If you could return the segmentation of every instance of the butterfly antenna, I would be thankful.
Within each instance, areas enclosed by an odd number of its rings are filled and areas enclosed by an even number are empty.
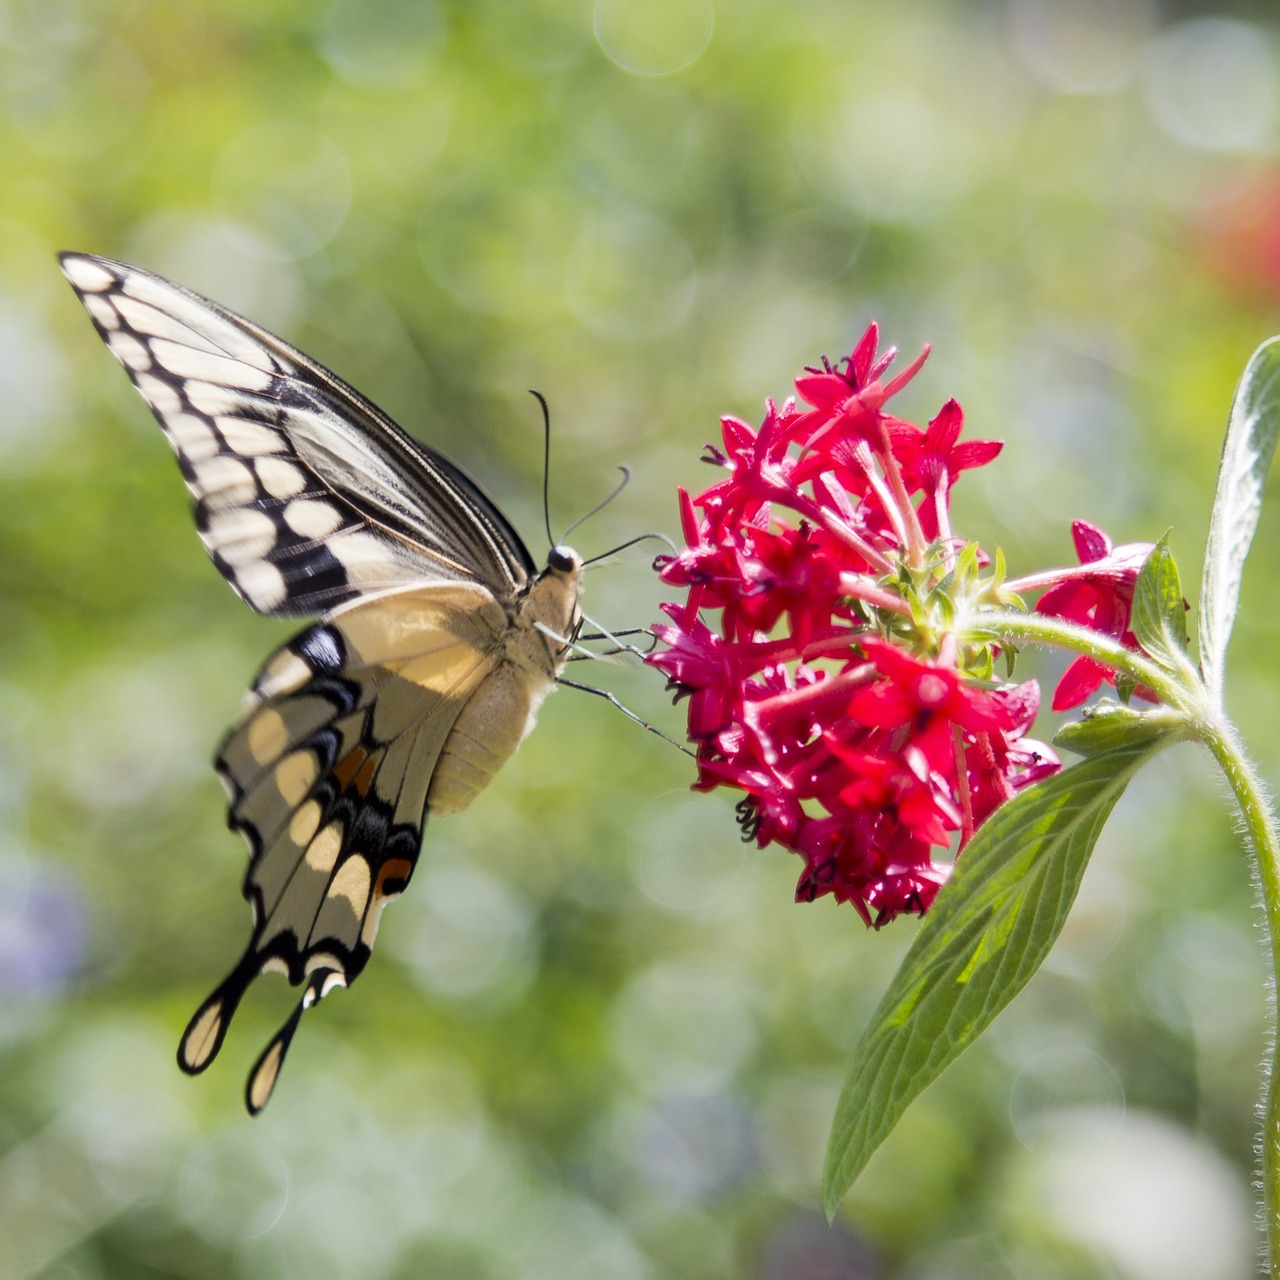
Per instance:
[[[633,538],[609,550],[583,562],[583,568],[599,563],[620,552],[647,540],[658,540],[668,547],[674,556],[679,556],[679,550],[673,540],[663,533],[651,532]]]
[[[543,487],[544,509],[544,526],[547,534],[549,546],[554,547],[558,544],[551,531],[549,512],[549,480],[551,432],[548,401],[540,392],[532,388],[528,391],[538,402],[541,407],[544,421],[544,474]]]
[[[562,542],[567,540],[570,535],[587,520],[597,514],[616,498],[617,498],[630,482],[632,475],[631,469],[625,465],[620,465],[618,469],[622,472],[623,478],[614,489],[601,501],[582,516],[571,524],[563,536]]]

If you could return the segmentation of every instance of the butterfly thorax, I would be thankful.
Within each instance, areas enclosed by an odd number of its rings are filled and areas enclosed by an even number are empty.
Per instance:
[[[439,754],[427,799],[427,812],[443,817],[467,807],[511,755],[531,729],[542,701],[553,688],[568,655],[568,647],[578,625],[582,566],[579,555],[565,547],[555,547],[548,557],[548,565],[523,594],[506,634],[494,670],[483,680],[460,712]]]
[[[507,647],[509,660],[533,674],[541,674],[553,682],[567,658],[569,644],[575,637],[580,618],[578,604],[581,593],[582,559],[571,548],[556,546],[549,555],[547,565],[518,600]]]

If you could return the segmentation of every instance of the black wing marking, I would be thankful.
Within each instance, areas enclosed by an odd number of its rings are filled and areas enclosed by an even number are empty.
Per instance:
[[[331,990],[352,983],[369,960],[383,906],[406,888],[418,856],[429,788],[442,749],[465,702],[493,671],[507,622],[497,602],[477,588],[445,587],[403,592],[354,606],[303,632],[268,660],[251,691],[245,712],[220,749],[216,765],[230,796],[229,825],[243,834],[252,853],[243,891],[253,910],[253,933],[239,962],[193,1016],[179,1045],[178,1064],[191,1075],[203,1071],[217,1054],[239,1002],[257,975],[280,970],[295,985],[306,983],[301,1002],[255,1064],[245,1098],[252,1113],[265,1106],[302,1011]]]
[[[537,572],[517,532],[478,485],[448,459],[411,439],[375,406],[326,368],[265,330],[173,282],[131,266],[91,255],[63,254],[62,266],[104,341],[125,369],[167,434],[194,502],[197,528],[216,566],[241,597],[260,613],[289,614],[322,613],[363,595],[412,582],[475,581],[507,600]]]

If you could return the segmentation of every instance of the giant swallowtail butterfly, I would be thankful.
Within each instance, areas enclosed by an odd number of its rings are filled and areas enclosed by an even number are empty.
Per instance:
[[[253,910],[252,935],[240,960],[194,1015],[180,1041],[178,1064],[191,1075],[203,1071],[218,1053],[240,999],[258,974],[276,969],[304,988],[300,1003],[257,1060],[248,1079],[245,1102],[254,1114],[266,1105],[302,1012],[335,987],[350,985],[369,960],[382,908],[409,884],[427,815],[444,816],[465,808],[515,750],[561,670],[578,625],[582,561],[568,546],[553,547],[541,572],[510,522],[472,479],[444,456],[412,439],[375,406],[327,369],[263,329],[172,281],[106,258],[68,253],[61,264],[100,334],[151,408],[176,453],[206,550],[234,590],[260,614],[320,616],[266,661],[215,761],[229,797],[229,823],[249,843],[250,861],[242,889]]]

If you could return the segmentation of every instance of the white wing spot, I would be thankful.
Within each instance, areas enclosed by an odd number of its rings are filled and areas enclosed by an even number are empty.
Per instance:
[[[281,650],[270,659],[255,681],[254,691],[259,697],[266,699],[300,688],[312,675],[311,667],[287,648]]]
[[[201,380],[247,390],[265,391],[274,380],[271,372],[257,368],[240,360],[195,349],[177,342],[156,338],[151,345],[157,361],[174,376]]]
[[[254,1111],[261,1111],[268,1101],[275,1084],[283,1060],[284,1046],[278,1038],[273,1043],[252,1077],[248,1092],[248,1100]]]
[[[257,496],[257,487],[252,473],[245,464],[232,457],[221,455],[197,462],[193,466],[193,479],[189,482],[194,496],[216,506],[242,505],[253,501]]]
[[[239,414],[244,409],[245,399],[243,392],[228,386],[192,379],[185,384],[185,391],[188,399],[196,409],[213,417],[221,415],[231,416]]]
[[[250,508],[229,508],[216,513],[211,517],[203,534],[206,545],[212,550],[217,551],[228,564],[238,567],[259,559],[269,553],[276,543],[276,527],[271,518],[264,513]]]
[[[175,449],[178,453],[192,461],[202,460],[213,456],[219,452],[219,442],[206,422],[195,415],[176,413],[165,417],[164,426]]]
[[[268,561],[260,560],[243,565],[236,569],[236,584],[249,603],[260,612],[269,612],[279,607],[287,598],[287,586],[281,572]]]
[[[132,298],[125,294],[116,295],[116,304],[123,319],[135,331],[156,338],[170,339],[189,347],[199,348],[213,353],[217,350],[199,333],[177,320],[167,312]]]
[[[361,942],[371,948],[375,942],[382,913],[388,903],[395,900],[399,895],[376,893],[370,903],[361,932]]]
[[[81,300],[92,317],[102,328],[113,331],[118,329],[120,325],[119,315],[109,299],[95,294],[81,295]]]
[[[140,373],[134,377],[135,384],[141,394],[156,412],[168,416],[180,412],[182,408],[182,401],[176,390],[168,383],[150,373]]]
[[[89,293],[100,293],[112,288],[116,283],[116,276],[104,267],[89,259],[79,256],[66,258],[63,262],[63,270],[67,277],[78,290]]]
[[[338,529],[344,522],[343,514],[330,503],[320,500],[295,500],[284,509],[283,517],[288,527],[302,538],[321,539]]]
[[[306,486],[306,478],[300,467],[283,459],[272,457],[258,458],[254,465],[260,482],[264,490],[272,496],[281,499],[288,499],[301,492]]]
[[[338,957],[328,952],[315,952],[308,957],[305,963],[304,972],[308,975],[318,970],[325,969],[341,970],[342,961]],[[309,990],[304,996],[304,1005],[310,1008],[314,1001]],[[327,980],[321,994],[321,998],[328,993],[330,986]]]
[[[388,551],[382,542],[372,534],[360,531],[355,531],[333,538],[328,544],[328,549],[347,571],[349,580],[354,582],[363,579],[379,579],[385,576],[388,562]]]
[[[339,970],[330,974],[322,983],[320,993],[320,999],[326,998],[335,988],[346,988],[348,984],[345,974]]]
[[[281,433],[263,425],[236,416],[217,416],[213,423],[222,436],[229,450],[238,454],[250,456],[280,452],[286,449],[287,443]]]
[[[138,338],[123,330],[118,330],[109,334],[106,340],[108,348],[126,368],[136,373],[150,370],[153,363],[146,347]]]

